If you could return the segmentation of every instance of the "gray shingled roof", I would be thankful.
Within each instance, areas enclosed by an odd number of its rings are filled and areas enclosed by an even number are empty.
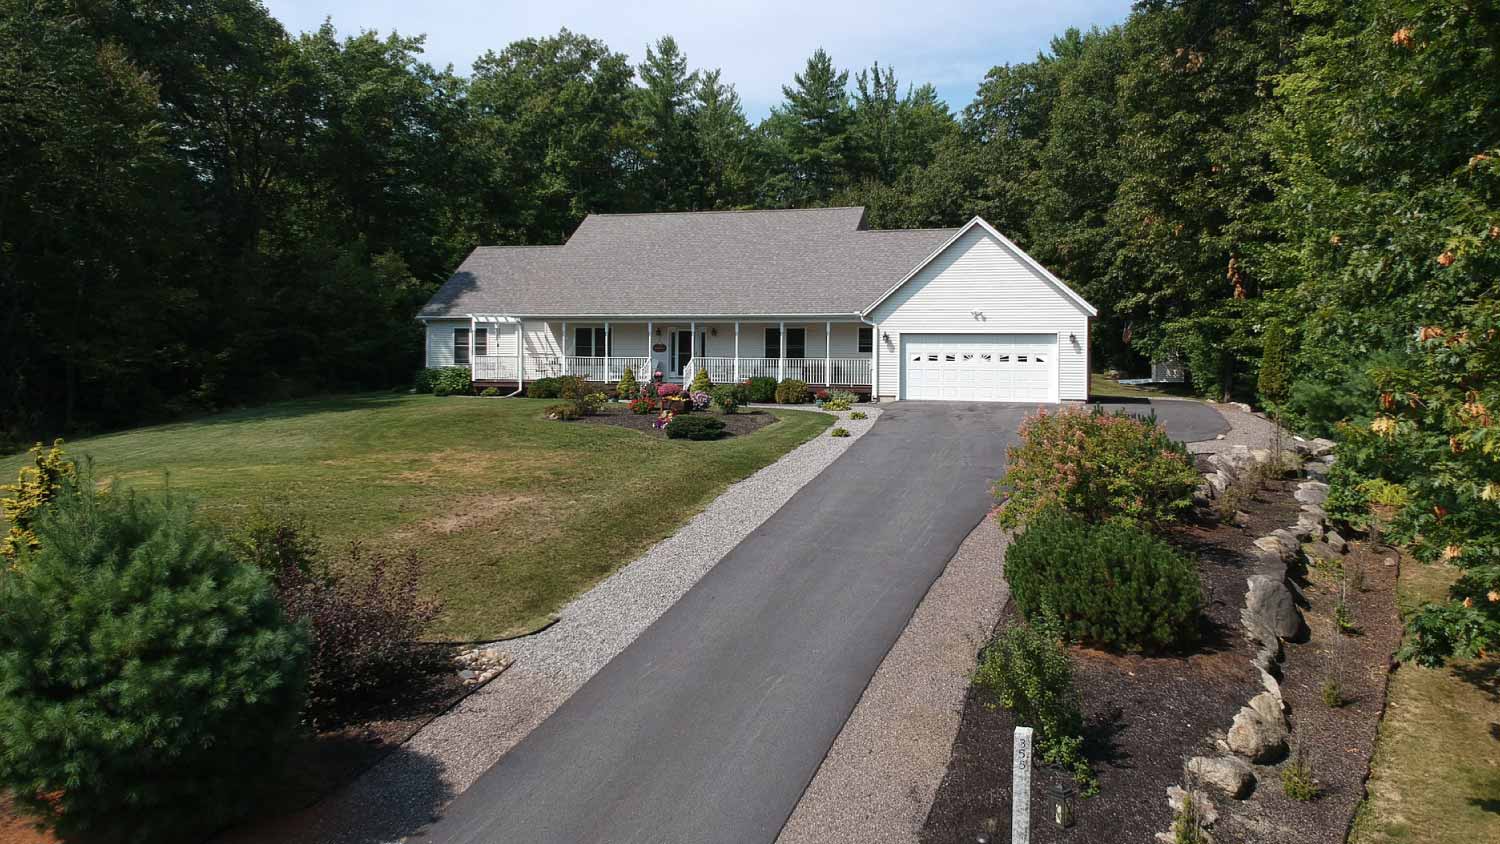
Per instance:
[[[590,215],[563,246],[483,247],[474,250],[420,312],[424,318],[478,313],[542,316],[679,315],[734,315],[855,314],[876,300],[952,236],[957,229],[864,230],[862,207],[801,210]]]

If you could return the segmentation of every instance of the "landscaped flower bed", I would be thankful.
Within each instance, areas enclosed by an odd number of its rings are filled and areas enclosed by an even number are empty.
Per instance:
[[[582,418],[584,422],[629,428],[665,438],[663,426],[657,426],[660,416],[655,412],[636,413],[627,405],[617,403],[605,405],[597,414]],[[775,415],[765,411],[740,409],[737,413],[720,415],[716,414],[712,417],[725,422],[724,436],[735,436],[749,433],[776,422]]]

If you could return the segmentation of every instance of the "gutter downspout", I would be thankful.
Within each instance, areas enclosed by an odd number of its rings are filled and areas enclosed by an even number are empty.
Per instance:
[[[880,332],[877,324],[866,318],[864,314],[859,314],[861,323],[869,325],[872,329],[871,358],[872,373],[871,378],[871,403],[878,403],[880,399],[879,372]]]

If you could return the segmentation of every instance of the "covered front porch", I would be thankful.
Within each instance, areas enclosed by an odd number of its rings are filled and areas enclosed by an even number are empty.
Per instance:
[[[518,388],[538,378],[574,375],[602,384],[617,384],[627,367],[640,382],[659,372],[663,381],[688,384],[700,369],[715,383],[735,383],[754,377],[802,380],[812,386],[868,391],[873,383],[872,328],[858,319],[748,319],[732,320],[667,318],[635,320],[595,319],[496,318],[474,315],[469,333],[471,370],[477,383]]]

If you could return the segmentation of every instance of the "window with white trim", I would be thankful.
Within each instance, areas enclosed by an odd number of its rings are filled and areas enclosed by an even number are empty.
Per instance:
[[[805,328],[788,328],[786,336],[786,358],[791,359],[801,359],[805,357],[806,349],[805,341],[806,337]],[[768,327],[765,331],[765,358],[780,358],[780,327]]]
[[[469,334],[469,328],[454,328],[453,333],[453,349],[455,366],[466,366],[470,364]]]
[[[609,355],[613,355],[612,342],[612,332],[606,338],[606,329],[600,325],[596,327],[576,327],[575,334],[574,355],[581,357],[606,357],[606,343],[609,348]]]

